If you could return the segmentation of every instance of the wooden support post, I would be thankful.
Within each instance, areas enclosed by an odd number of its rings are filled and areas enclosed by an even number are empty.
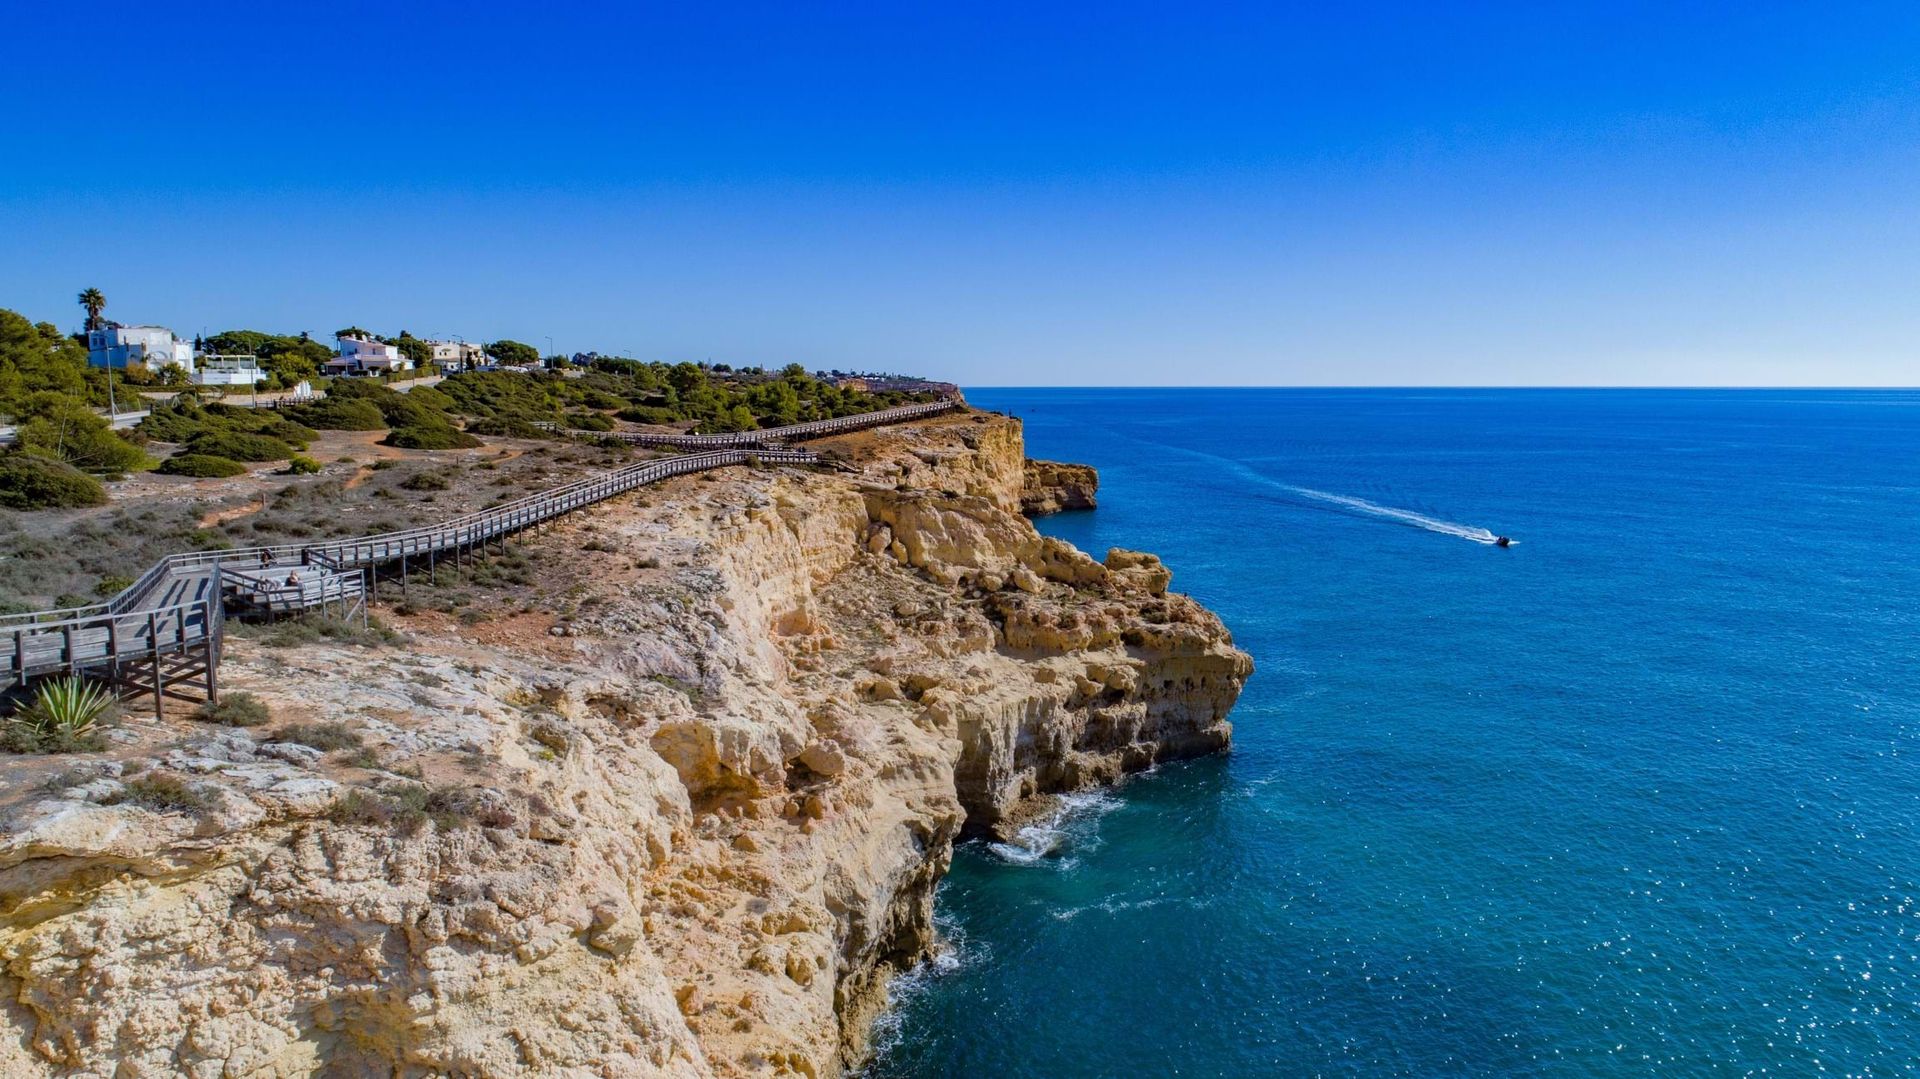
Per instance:
[[[430,585],[437,585],[437,547],[429,550],[429,563]]]
[[[209,704],[218,706],[219,701],[217,679],[218,656],[216,650],[216,644],[209,617],[208,631],[206,636],[204,653],[205,663],[205,688]]]
[[[407,567],[407,555],[403,549],[400,559],[400,580],[402,587],[403,600],[408,594]]]
[[[156,712],[156,720],[164,720],[164,677],[161,664],[161,656],[157,630],[157,613],[148,612],[148,631],[151,656],[151,669],[154,682],[154,696]]]

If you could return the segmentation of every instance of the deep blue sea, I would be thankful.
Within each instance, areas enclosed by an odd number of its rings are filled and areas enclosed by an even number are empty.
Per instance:
[[[1233,753],[1138,776],[1111,795],[1076,798],[1055,828],[1013,847],[966,844],[937,900],[951,954],[900,984],[878,1077],[1911,1075],[1920,1062],[1920,392],[970,390],[972,402],[1024,418],[1030,454],[1098,466],[1100,509],[1043,520],[1041,528],[1098,555],[1115,545],[1161,553],[1184,590],[1217,611],[1258,666],[1237,708]],[[1481,528],[1514,537],[1509,550],[1483,544]]]

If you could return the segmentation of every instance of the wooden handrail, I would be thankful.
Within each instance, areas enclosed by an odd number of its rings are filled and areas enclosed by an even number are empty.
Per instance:
[[[226,569],[296,562],[318,566],[339,583],[333,593],[320,581],[322,600],[363,596],[365,587],[355,571],[392,561],[477,545],[666,478],[742,463],[811,464],[819,460],[812,452],[781,447],[777,442],[908,420],[960,407],[957,401],[945,400],[737,435],[676,436],[711,450],[637,463],[434,524],[348,540],[175,553],[161,558],[125,589],[101,603],[0,616],[0,642],[11,641],[11,654],[0,668],[8,679],[22,685],[35,673],[122,662],[134,654],[144,659],[206,645],[216,657],[224,622],[224,595],[231,580]],[[145,606],[157,589],[182,571],[211,567],[205,595],[154,607]],[[236,586],[264,597],[268,610],[299,610],[309,606],[307,586]],[[41,643],[57,634],[61,642],[51,649]]]

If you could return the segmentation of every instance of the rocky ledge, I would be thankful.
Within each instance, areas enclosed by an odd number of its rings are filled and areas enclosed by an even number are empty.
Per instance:
[[[680,479],[577,515],[529,542],[524,558],[567,602],[477,622],[431,612],[390,616],[405,637],[386,641],[231,639],[223,678],[273,707],[268,724],[228,729],[181,719],[128,723],[131,745],[75,762],[9,761],[0,775],[0,1073],[9,1076],[688,1076],[837,1075],[861,1059],[890,975],[933,951],[932,897],[960,835],[1001,830],[1044,797],[1229,744],[1227,714],[1252,666],[1213,614],[1168,589],[1170,573],[1151,555],[1114,549],[1100,561],[1036,532],[1020,514],[1026,474],[1016,422],[972,414],[824,443],[837,470],[739,470]]]
[[[1020,511],[1029,517],[1049,515],[1069,510],[1088,510],[1096,507],[1096,496],[1099,480],[1097,472],[1092,466],[1033,459],[1024,461],[1024,477]]]

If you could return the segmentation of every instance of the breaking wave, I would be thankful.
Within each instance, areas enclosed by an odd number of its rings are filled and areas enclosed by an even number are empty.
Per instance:
[[[1120,805],[1120,800],[1107,791],[1092,791],[1061,796],[1052,812],[1045,817],[1019,829],[1011,842],[988,842],[987,849],[1004,861],[1019,865],[1059,864],[1063,868],[1071,868],[1076,862],[1066,853],[1074,847],[1089,847],[1097,842],[1093,827],[1097,820]]]

